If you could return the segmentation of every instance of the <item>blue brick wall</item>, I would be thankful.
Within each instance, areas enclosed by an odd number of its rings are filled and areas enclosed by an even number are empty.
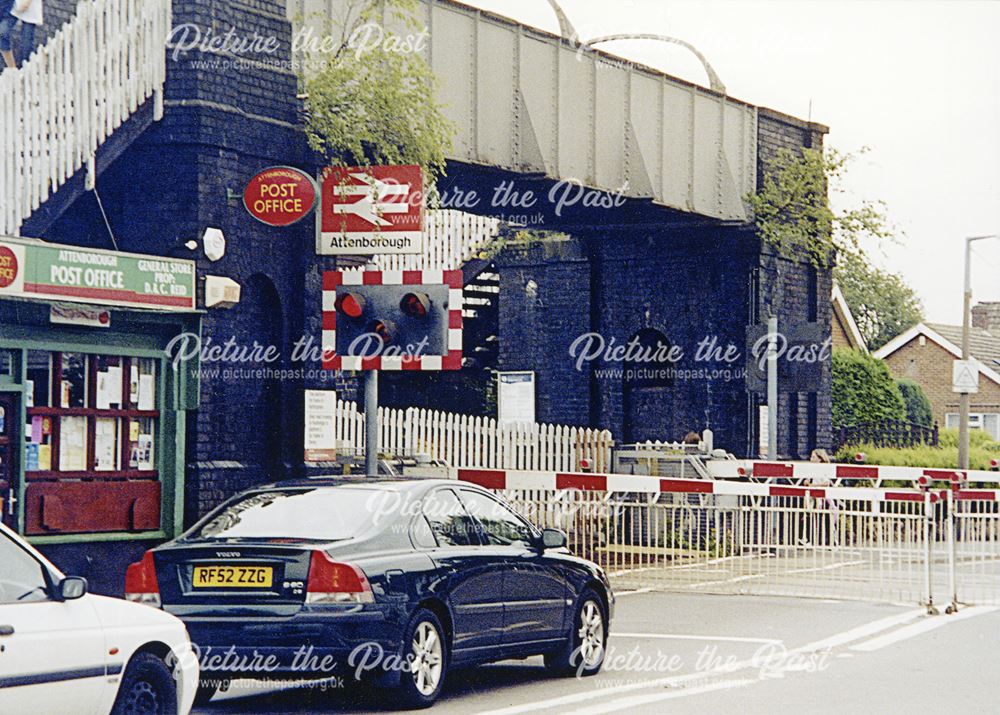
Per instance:
[[[569,241],[505,250],[498,261],[501,278],[499,370],[536,370],[538,383],[537,410],[539,420],[611,429],[617,439],[679,439],[689,431],[714,430],[717,445],[740,455],[754,454],[758,440],[757,409],[761,398],[747,392],[742,374],[745,362],[707,364],[723,370],[712,375],[700,371],[707,365],[693,361],[698,342],[713,335],[722,348],[731,343],[744,351],[746,327],[776,313],[782,326],[818,320],[829,334],[831,275],[799,259],[778,257],[758,240],[750,226],[687,227],[577,230]],[[667,385],[637,385],[599,371],[623,367],[620,363],[599,361],[577,371],[568,346],[580,335],[593,331],[624,344],[641,329],[655,329],[683,350],[684,357],[674,365],[681,372]],[[791,457],[808,457],[810,449],[830,446],[831,365],[824,364],[819,392],[780,395],[779,453]],[[758,143],[760,172],[779,148],[821,147],[824,128],[764,109],[760,113]],[[532,295],[524,288],[529,282],[538,286]]]
[[[242,284],[242,303],[230,310],[208,310],[203,321],[203,337],[219,343],[234,335],[244,344],[276,344],[284,358],[270,369],[319,366],[287,364],[291,344],[305,333],[319,337],[318,277],[323,267],[334,268],[334,261],[315,258],[312,220],[282,229],[267,227],[246,214],[241,192],[252,174],[275,164],[298,166],[314,173],[318,168],[299,127],[296,77],[290,67],[291,24],[286,20],[283,0],[173,0],[173,26],[189,23],[220,35],[234,26],[241,35],[276,36],[280,48],[276,55],[240,56],[189,51],[175,58],[169,52],[164,119],[148,128],[98,179],[98,188],[120,249],[151,254],[185,256],[183,242],[200,238],[207,226],[221,228],[227,239],[227,254],[220,262],[210,262],[198,251],[198,273],[228,276]],[[229,377],[206,364],[199,410],[189,413],[185,517],[189,522],[232,494],[251,485],[296,474],[302,471],[302,388],[333,386],[332,381],[296,374],[291,376]],[[93,195],[83,194],[44,237],[50,241],[108,248],[111,243]],[[71,16],[75,1],[51,0],[45,5],[50,31]]]

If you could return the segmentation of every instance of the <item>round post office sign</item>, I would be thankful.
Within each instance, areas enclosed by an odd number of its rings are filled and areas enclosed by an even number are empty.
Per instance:
[[[280,227],[289,226],[296,223],[311,213],[316,203],[318,192],[315,182],[309,175],[298,169],[291,167],[278,166],[265,169],[253,177],[246,186],[243,198],[246,209],[256,219],[270,226]]]

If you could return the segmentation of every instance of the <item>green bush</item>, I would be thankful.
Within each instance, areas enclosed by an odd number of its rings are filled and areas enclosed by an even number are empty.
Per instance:
[[[897,386],[904,401],[907,421],[928,427],[932,425],[932,410],[931,403],[919,384],[909,379],[904,378],[896,381]]]
[[[970,450],[979,448],[992,453],[1000,453],[1000,443],[993,440],[988,433],[981,430],[974,429],[969,431]],[[957,449],[959,438],[959,433],[958,429],[941,429],[939,432],[939,445],[943,447]]]
[[[834,349],[832,356],[832,388],[833,394],[832,419],[834,428],[876,422],[886,419],[902,420],[906,418],[906,406],[902,396],[885,363],[869,354],[846,348]]]
[[[940,430],[938,447],[927,445],[919,445],[909,448],[897,448],[878,447],[872,444],[846,445],[837,450],[836,460],[840,462],[853,462],[855,453],[862,452],[866,455],[866,464],[890,466],[903,466],[948,469],[956,469],[958,464],[958,430]],[[970,430],[970,468],[976,470],[989,470],[991,461],[1000,453],[1000,442],[996,442],[986,433],[980,430]]]

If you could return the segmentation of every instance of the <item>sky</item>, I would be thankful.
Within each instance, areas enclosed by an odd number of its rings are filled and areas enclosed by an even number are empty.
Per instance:
[[[961,323],[964,239],[968,235],[1000,234],[1000,0],[975,2],[894,0],[737,0],[558,0],[582,39],[619,32],[644,32],[670,35],[690,42],[704,54],[733,97],[830,126],[827,145],[849,153],[868,148],[847,170],[840,207],[865,200],[882,199],[899,236],[895,243],[867,246],[875,264],[900,274],[920,295],[928,322]],[[707,86],[704,69],[684,48],[648,40],[605,44],[601,48]],[[1000,239],[973,244],[973,300],[1000,300]],[[469,4],[557,33],[557,18],[546,0],[463,0]]]

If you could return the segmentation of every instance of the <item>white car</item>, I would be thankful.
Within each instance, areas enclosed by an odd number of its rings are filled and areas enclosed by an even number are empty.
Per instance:
[[[63,576],[52,564],[10,530],[0,525],[0,712],[4,715],[133,715],[187,715],[192,707],[200,672],[185,626],[179,619],[147,606],[86,593],[86,580]]]

